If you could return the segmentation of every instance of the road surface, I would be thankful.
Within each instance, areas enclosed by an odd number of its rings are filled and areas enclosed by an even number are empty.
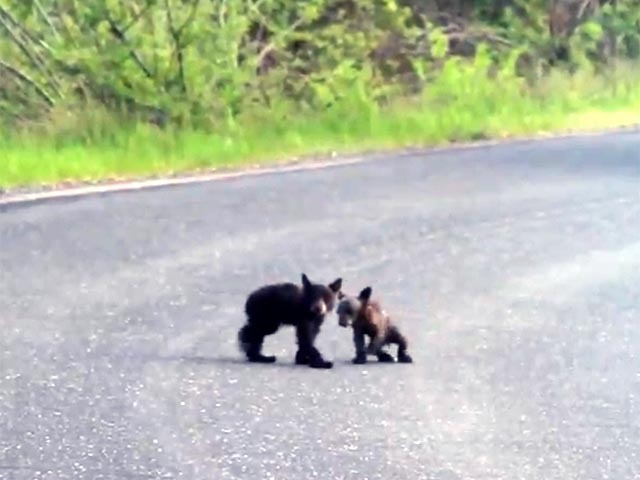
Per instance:
[[[365,163],[317,170],[238,178],[216,182],[2,208],[0,212],[0,480],[245,479],[249,480],[368,479],[526,479],[640,479],[640,134],[626,133],[380,158]],[[282,330],[266,342],[265,351],[279,356],[275,365],[249,365],[242,360],[235,341],[246,293],[267,281],[298,281],[302,272],[321,282],[343,276],[345,290],[355,292],[369,284],[410,339],[415,365],[350,364],[354,352],[349,331],[339,328],[334,314],[327,319],[318,346],[337,365],[330,371],[293,366],[294,331]]]

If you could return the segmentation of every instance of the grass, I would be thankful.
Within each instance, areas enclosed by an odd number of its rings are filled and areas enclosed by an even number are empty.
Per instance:
[[[346,101],[330,110],[311,115],[291,114],[283,111],[267,112],[259,119],[246,119],[233,129],[225,128],[216,133],[197,129],[163,130],[140,123],[119,123],[106,113],[91,109],[91,116],[57,112],[46,126],[37,130],[0,134],[0,187],[10,187],[150,176],[224,167],[238,167],[281,160],[301,155],[414,146],[428,146],[482,138],[500,138],[546,132],[612,127],[638,123],[640,119],[640,72],[633,68],[626,68],[607,78],[584,74],[570,77],[555,73],[531,89],[510,77],[491,80],[473,71],[474,66],[455,65],[443,73],[420,98],[400,99],[383,108],[378,108],[361,95],[362,89],[355,87],[352,95],[347,91]]]

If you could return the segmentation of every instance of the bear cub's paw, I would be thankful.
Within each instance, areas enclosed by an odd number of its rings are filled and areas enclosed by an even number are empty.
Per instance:
[[[405,354],[399,354],[398,357],[398,362],[401,363],[413,363],[413,361],[412,357],[408,354],[404,353]]]
[[[360,353],[356,355],[356,356],[352,361],[352,363],[357,364],[363,364],[367,363],[367,357],[365,353]]]
[[[394,357],[388,353],[386,352],[379,352],[377,355],[378,361],[382,363],[394,363],[395,361]]]
[[[320,359],[316,359],[318,360],[310,361],[309,363],[309,367],[319,369],[331,369],[333,366],[333,362]]]
[[[259,354],[257,355],[249,356],[248,358],[249,362],[256,363],[275,363],[277,359],[276,356],[270,356]]]

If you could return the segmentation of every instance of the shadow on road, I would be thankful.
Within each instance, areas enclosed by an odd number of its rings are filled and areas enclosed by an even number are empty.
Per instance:
[[[252,368],[281,368],[300,369],[309,367],[301,365],[296,365],[293,361],[286,358],[280,359],[274,363],[269,364],[253,363],[247,362],[244,358],[227,356],[225,357],[213,357],[194,355],[169,355],[165,356],[161,355],[155,355],[147,358],[150,361],[178,363],[202,365],[233,365],[246,366]],[[351,359],[334,359],[334,368],[337,366],[349,366],[354,368],[378,366],[382,368],[395,366],[397,368],[401,364],[379,362],[374,359],[362,365],[356,365],[352,363]]]
[[[195,356],[183,355],[171,355],[165,356],[159,355],[148,358],[150,361],[169,362],[188,363],[201,365],[216,364],[241,365],[250,366],[254,368],[277,367],[283,367],[292,368],[299,367],[292,362],[285,359],[279,360],[277,362],[269,364],[254,363],[250,363],[242,357],[212,357],[193,355]]]

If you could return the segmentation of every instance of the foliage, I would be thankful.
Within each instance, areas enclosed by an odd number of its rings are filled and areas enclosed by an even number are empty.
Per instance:
[[[64,149],[95,145],[111,145],[120,152],[142,138],[153,138],[157,128],[164,129],[168,140],[178,131],[212,132],[209,141],[223,142],[218,154],[226,159],[226,145],[236,156],[251,150],[238,140],[244,135],[287,138],[294,150],[302,147],[309,134],[292,129],[292,122],[317,121],[324,135],[352,139],[362,135],[375,135],[381,117],[403,105],[434,110],[438,122],[423,129],[440,132],[432,138],[474,137],[496,128],[487,118],[503,119],[501,111],[526,112],[542,99],[540,91],[557,102],[566,97],[568,104],[575,105],[570,92],[547,92],[563,66],[579,78],[580,71],[617,81],[617,62],[640,57],[640,0],[617,0],[583,17],[570,37],[550,34],[547,0],[501,0],[496,2],[393,0],[139,0],[0,0],[0,125],[5,127],[0,139],[15,147],[24,138],[43,139],[46,145]],[[454,40],[472,45],[474,55],[457,57],[451,47]],[[133,165],[116,167],[117,171],[137,170]],[[264,135],[253,128],[257,125],[270,128]],[[575,0],[554,0],[553,4],[564,4]]]
[[[96,180],[191,171],[203,168],[219,168],[281,160],[305,154],[343,152],[365,149],[443,144],[447,142],[528,134],[557,129],[598,128],[637,122],[640,105],[640,74],[636,68],[620,69],[606,78],[583,72],[571,75],[558,71],[540,80],[534,88],[525,86],[507,65],[490,78],[491,58],[487,49],[482,49],[478,61],[470,63],[455,57],[448,60],[430,89],[425,89],[421,97],[399,98],[381,107],[367,106],[356,94],[359,85],[354,85],[337,104],[312,116],[276,106],[262,117],[246,118],[232,128],[204,129],[168,126],[163,129],[144,123],[123,123],[119,117],[97,105],[78,115],[70,115],[57,111],[42,133],[23,131],[6,138],[0,137],[0,149],[3,153],[0,171],[0,187],[62,182],[68,180]]]
[[[0,8],[0,21],[5,37],[0,50],[5,72],[0,87],[3,111],[18,118],[37,116],[51,107],[62,104],[69,109],[91,98],[109,107],[145,114],[157,121],[211,120],[218,124],[221,117],[230,121],[252,105],[265,105],[291,97],[311,105],[332,103],[345,84],[354,81],[354,75],[365,76],[372,95],[376,95],[383,77],[393,73],[395,58],[388,58],[374,65],[369,57],[394,34],[401,33],[404,41],[416,34],[404,24],[409,14],[392,0],[366,1],[314,0],[302,3],[280,0],[235,1],[223,0],[134,0],[127,2],[112,0],[11,0],[7,7]]]

